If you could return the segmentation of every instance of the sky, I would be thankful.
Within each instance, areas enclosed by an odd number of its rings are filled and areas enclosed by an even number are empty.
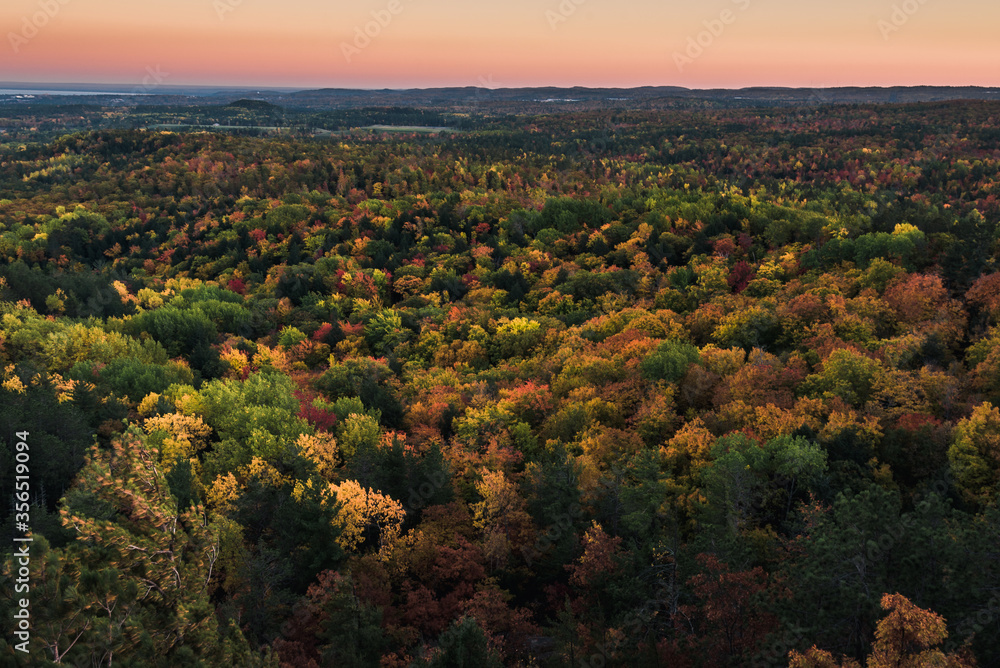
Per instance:
[[[570,86],[621,87],[671,85],[699,88],[759,86],[827,87],[857,85],[1000,85],[1000,3],[990,0],[436,0],[3,0],[0,6],[0,81],[130,84],[153,90],[157,85],[222,85],[264,87],[426,88],[440,86]]]

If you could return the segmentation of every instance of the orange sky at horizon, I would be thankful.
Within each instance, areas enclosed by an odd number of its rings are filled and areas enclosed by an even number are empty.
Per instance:
[[[313,0],[200,0],[5,0],[0,15],[4,43],[0,45],[0,81],[141,84],[151,70],[163,73],[162,83],[251,86],[394,88],[449,86],[609,86],[674,85],[699,88],[769,85],[813,87],[857,85],[1000,85],[1000,47],[995,36],[1000,23],[1000,6],[981,0],[847,0],[822,5],[784,0],[729,0],[654,2],[647,0],[558,0],[461,3],[454,0],[367,0],[349,5]],[[373,37],[356,37],[367,27]]]

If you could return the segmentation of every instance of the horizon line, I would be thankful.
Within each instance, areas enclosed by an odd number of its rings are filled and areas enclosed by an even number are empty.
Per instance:
[[[785,90],[903,89],[942,88],[969,88],[1000,91],[1000,87],[980,84],[860,84],[824,86],[761,84],[737,86],[693,87],[670,84],[646,84],[635,86],[560,85],[556,84],[513,86],[451,85],[396,87],[387,86],[373,87],[355,87],[331,85],[298,86],[274,85],[190,83],[159,84],[155,89],[167,90],[188,89],[208,89],[242,91],[259,91],[300,92],[332,90],[371,92],[407,92],[412,91],[478,89],[496,91],[547,89],[570,90],[619,90],[668,89],[693,92],[706,91]],[[92,87],[126,90],[137,87],[135,83],[85,81],[73,82],[0,81],[0,88],[30,88],[56,91]],[[150,91],[146,94],[156,94]]]

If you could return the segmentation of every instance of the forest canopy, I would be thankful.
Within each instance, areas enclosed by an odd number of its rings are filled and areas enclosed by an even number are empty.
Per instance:
[[[0,639],[0,654],[18,665],[237,666],[779,666],[1000,665],[1000,149],[995,102],[762,109],[586,112],[470,118],[462,134],[375,130],[318,136],[99,129],[0,143],[0,491],[15,500],[15,451],[26,440],[31,453],[31,655],[17,652],[11,635]],[[0,614],[13,620],[18,564],[10,548],[0,576]],[[241,99],[224,113],[281,116],[282,108]],[[367,123],[403,116],[434,123],[432,112],[385,108]],[[20,536],[14,503],[0,506],[0,523],[9,537]]]

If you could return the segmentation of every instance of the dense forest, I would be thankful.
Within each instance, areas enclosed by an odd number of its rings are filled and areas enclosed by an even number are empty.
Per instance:
[[[59,133],[59,117],[34,141],[42,108],[0,140],[0,517],[7,553],[0,575],[0,614],[9,630],[30,597],[29,654],[12,631],[0,638],[4,665],[444,668],[449,667],[1000,666],[1000,102],[628,111],[448,117],[425,111],[346,114],[326,137],[104,128]],[[462,129],[453,133],[349,129],[398,120]],[[226,106],[227,118],[283,120],[276,107]],[[18,558],[25,523],[30,525],[30,566]]]

